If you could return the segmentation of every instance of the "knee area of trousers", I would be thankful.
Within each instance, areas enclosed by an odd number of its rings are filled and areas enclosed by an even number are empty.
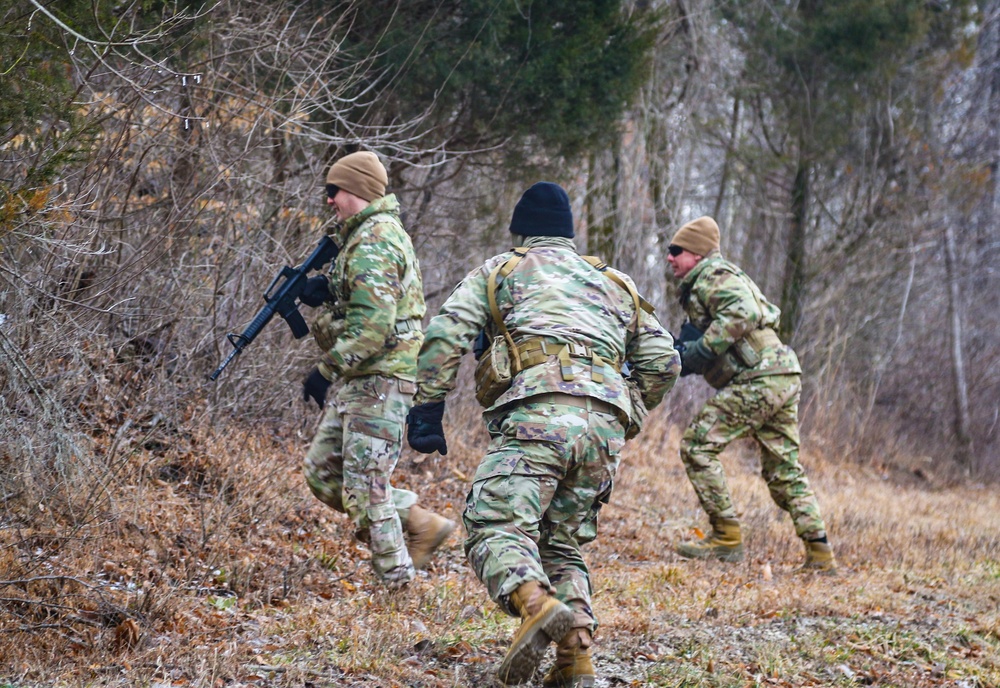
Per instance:
[[[315,497],[324,504],[338,512],[345,513],[346,509],[343,502],[341,491],[339,486],[331,486],[318,480],[307,474],[305,479],[310,490]]]
[[[379,504],[369,505],[366,511],[367,520],[371,523],[376,523],[388,520],[394,517],[397,513],[395,506],[391,501]]]

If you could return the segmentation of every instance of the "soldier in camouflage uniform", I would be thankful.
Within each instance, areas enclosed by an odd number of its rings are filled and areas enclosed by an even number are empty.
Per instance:
[[[679,374],[679,359],[666,333],[625,275],[576,253],[572,215],[564,189],[542,181],[525,192],[514,211],[510,227],[517,249],[491,258],[464,278],[430,322],[419,356],[416,403],[409,417],[408,441],[417,451],[447,451],[442,424],[445,395],[454,388],[460,360],[482,330],[493,343],[479,364],[491,362],[498,346],[514,365],[508,389],[488,400],[484,417],[492,442],[474,477],[463,518],[468,534],[464,549],[473,568],[497,605],[523,620],[498,671],[505,684],[519,683],[531,677],[550,642],[557,642],[557,661],[544,678],[545,686],[593,686],[595,678],[589,651],[596,622],[591,603],[591,580],[580,547],[596,538],[598,510],[609,500],[627,430],[635,433],[647,410],[659,404]],[[628,378],[620,371],[628,363]]]
[[[301,301],[322,309],[311,330],[323,353],[322,359],[304,381],[303,400],[313,399],[323,408],[331,382],[339,383],[305,459],[304,472],[310,489],[324,504],[351,517],[356,536],[370,546],[372,564],[376,577],[394,589],[408,583],[453,530],[456,523],[418,506],[415,493],[391,487],[390,478],[401,452],[404,423],[415,389],[416,356],[423,339],[420,322],[425,312],[420,269],[409,237],[400,223],[398,203],[394,195],[385,196],[386,170],[373,152],[359,152],[345,156],[332,165],[327,178],[328,201],[340,221],[335,238],[340,251],[327,276],[311,277]]]
[[[724,259],[719,252],[719,228],[711,217],[702,217],[681,227],[670,242],[668,261],[680,282],[680,300],[688,318],[680,336],[684,375],[701,373],[718,392],[695,417],[681,439],[681,459],[702,506],[709,516],[713,531],[702,540],[680,544],[677,549],[682,556],[737,561],[743,557],[742,535],[718,454],[731,442],[745,436],[753,437],[762,449],[762,475],[776,504],[790,514],[798,536],[805,542],[807,570],[834,571],[836,564],[817,501],[799,461],[798,407],[801,388],[801,369],[793,349],[781,343],[774,329],[780,318],[780,310],[766,299],[753,281],[734,264]]]

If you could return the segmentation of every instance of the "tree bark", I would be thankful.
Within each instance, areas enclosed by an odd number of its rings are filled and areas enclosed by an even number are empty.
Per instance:
[[[779,328],[782,339],[787,342],[791,342],[799,319],[802,299],[806,281],[805,269],[806,253],[806,226],[808,209],[810,174],[809,164],[801,156],[797,166],[791,194],[791,214],[781,300],[781,318]]]
[[[954,389],[954,428],[956,444],[955,459],[967,471],[971,466],[972,451],[970,428],[968,390],[962,344],[962,330],[960,304],[959,277],[955,245],[954,230],[951,222],[946,221],[944,231],[946,278],[948,290],[948,314],[951,338],[951,354]]]
[[[712,216],[718,222],[720,219],[720,211],[724,200],[729,178],[733,153],[737,138],[740,107],[741,102],[739,96],[736,96],[733,101],[733,106],[730,124],[730,135],[727,143],[721,178],[719,184],[719,189],[713,209]]]
[[[618,218],[621,158],[621,141],[616,139],[612,152],[612,160],[611,179],[604,185],[598,179],[598,156],[592,153],[589,158],[589,179],[587,195],[587,215],[588,221],[587,250],[589,254],[597,256],[609,263],[615,262],[615,226]],[[599,214],[599,201],[605,188],[609,203],[609,210],[602,218]]]

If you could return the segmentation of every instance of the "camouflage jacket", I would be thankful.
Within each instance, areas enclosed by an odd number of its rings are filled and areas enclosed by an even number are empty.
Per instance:
[[[334,238],[341,250],[328,275],[333,299],[324,305],[340,321],[335,342],[326,352],[320,365],[321,372],[330,379],[376,374],[415,381],[417,353],[423,340],[421,321],[426,311],[420,268],[410,238],[399,220],[399,204],[394,194],[373,200],[370,205],[344,222]]]
[[[766,299],[757,286],[738,266],[724,259],[715,249],[702,259],[683,279],[680,286],[680,302],[692,324],[703,332],[704,343],[714,354],[721,355],[737,341],[758,328],[776,328],[780,319],[780,310]],[[746,380],[768,375],[797,374],[802,372],[798,360],[793,350],[786,344],[779,347],[765,347],[760,353],[762,361],[756,367],[739,373],[734,381]]]
[[[634,336],[630,328],[636,313],[630,294],[581,258],[569,238],[530,237],[523,244],[531,249],[497,289],[496,298],[502,317],[516,344],[539,336],[561,343],[574,343],[588,347],[606,361],[618,363],[628,361],[631,376],[649,409],[657,405],[673,385],[679,373],[679,357],[668,334],[653,315],[640,310],[640,327]],[[490,335],[497,334],[488,303],[488,276],[494,267],[504,264],[513,254],[509,252],[494,257],[465,276],[429,324],[418,362],[418,390],[414,403],[442,400],[455,384],[460,361],[484,326]],[[602,383],[592,380],[590,360],[572,358],[573,381],[564,381],[558,359],[553,355],[542,364],[526,368],[514,377],[511,387],[492,405],[491,410],[517,400],[548,392],[594,397],[611,403],[634,419],[634,412],[622,374],[607,365]],[[627,275],[617,273],[622,279],[631,281]]]

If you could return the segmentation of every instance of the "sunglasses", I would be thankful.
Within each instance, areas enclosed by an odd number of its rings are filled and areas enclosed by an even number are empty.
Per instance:
[[[668,253],[674,257],[678,257],[685,249],[678,245],[672,244],[668,246]]]
[[[339,187],[333,184],[326,184],[326,193],[328,198],[334,198],[338,191],[339,191]]]

